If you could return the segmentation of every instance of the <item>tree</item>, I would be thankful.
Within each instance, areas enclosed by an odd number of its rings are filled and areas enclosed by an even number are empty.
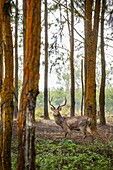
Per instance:
[[[26,37],[26,0],[23,0],[23,55],[25,58],[25,47],[26,41],[25,43]]]
[[[74,5],[73,0],[70,1],[71,7],[71,26],[69,20],[69,16],[67,4],[67,0],[66,3],[67,11],[66,9],[67,15],[68,29],[69,33],[70,49],[70,99],[71,97],[70,105],[71,103],[70,110],[70,116],[74,116],[75,112],[75,88],[74,73]]]
[[[3,72],[3,54],[2,41],[2,24],[0,22],[0,91],[1,93],[2,86]]]
[[[22,91],[20,100],[20,104],[18,116],[18,151],[17,166],[17,170],[29,169],[30,170],[32,169],[35,170],[35,144],[34,146],[35,140],[35,114],[36,98],[39,93],[39,87],[38,89],[39,79],[39,75],[40,55],[40,47],[41,41],[40,43],[41,25],[41,0],[37,1],[38,0],[28,0],[26,1],[27,5],[26,12],[27,12],[26,25],[26,45],[25,50],[26,50],[25,54],[24,63],[24,74]]]
[[[84,86],[83,75],[84,77],[83,72],[83,58],[81,61],[81,81],[82,89],[82,93],[81,106],[81,115],[83,115],[83,110],[84,96]]]
[[[2,39],[4,47],[4,51],[5,71],[5,76],[2,87],[1,96],[1,109],[2,115],[2,139],[1,137],[2,142],[0,141],[0,142],[2,145],[2,153],[0,150],[0,154],[2,154],[2,164],[0,168],[2,170],[6,170],[6,169],[10,170],[11,168],[11,141],[12,133],[13,115],[14,110],[13,103],[13,96],[14,92],[13,83],[13,49],[12,38],[12,34],[10,22],[10,13],[11,7],[10,0],[8,1],[4,0],[0,0],[0,23],[2,23],[2,34],[3,38]]]
[[[105,63],[105,59],[104,44],[104,17],[106,4],[106,0],[102,0],[102,4],[101,19],[101,73],[102,71],[101,79],[100,92],[99,99],[100,115],[100,123],[101,125],[105,125],[106,124],[105,115],[105,79],[106,75],[105,66],[106,68]]]
[[[95,79],[96,61],[96,52],[97,48],[98,32],[99,22],[100,4],[100,0],[96,0],[95,2],[94,13],[94,21],[93,18],[93,12],[92,14],[93,9],[93,5],[94,1],[92,0],[86,0],[85,3],[86,3],[85,6],[85,44],[86,42],[85,48],[86,52],[85,53],[85,68],[86,66],[85,73],[85,91],[85,114],[93,118],[93,128],[95,131],[96,127],[96,83]]]
[[[15,99],[14,112],[15,118],[17,118],[18,110],[18,0],[16,0],[15,16]]]
[[[2,41],[2,24],[0,19],[0,99],[1,97],[2,84],[3,78],[3,54]],[[2,169],[2,140],[3,142],[2,137],[2,123],[0,123],[0,169]],[[0,121],[1,119],[1,104],[0,106]]]
[[[74,12],[73,14],[74,5],[73,0],[71,0],[71,24],[70,39],[70,70],[71,80],[70,78],[71,82],[70,89],[71,102],[70,115],[73,116],[74,116],[75,112],[75,88],[74,73]]]
[[[44,118],[47,119],[49,118],[48,111],[48,11],[47,4],[47,0],[45,0],[45,17],[44,15],[45,21],[45,63],[44,78]]]

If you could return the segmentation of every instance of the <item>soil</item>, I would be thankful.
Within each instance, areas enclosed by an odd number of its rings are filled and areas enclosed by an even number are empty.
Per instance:
[[[51,139],[57,141],[59,141],[63,139],[64,137],[64,132],[61,127],[55,124],[54,120],[40,120],[42,121],[37,121],[36,124],[36,136],[39,138]],[[97,124],[97,132],[99,133],[94,134],[94,140],[97,141],[101,142],[106,143],[110,141],[113,141],[113,122],[107,122],[107,124],[103,126],[99,126],[101,125]],[[82,138],[83,136],[81,132],[79,131],[72,131],[71,138],[73,140],[77,143],[81,143],[82,142]],[[91,137],[88,133],[87,136],[85,140],[83,141],[86,142],[91,142]]]
[[[39,137],[37,138],[50,139],[56,141],[61,141],[64,137],[64,133],[61,127],[55,124],[54,120],[46,120],[42,119],[44,120],[36,121],[36,138]],[[97,123],[97,128],[98,134],[95,134],[94,136],[94,140],[98,142],[106,143],[110,141],[113,141],[113,122],[107,122],[107,124],[103,126],[101,126],[98,124]],[[79,131],[72,131],[71,136],[71,138],[74,142],[78,143],[82,143],[83,142],[82,139],[83,136],[81,132]],[[17,135],[17,124],[15,120],[13,127],[13,136]],[[91,142],[91,137],[88,133],[87,136],[85,140],[83,141],[85,142],[89,142],[87,143]]]

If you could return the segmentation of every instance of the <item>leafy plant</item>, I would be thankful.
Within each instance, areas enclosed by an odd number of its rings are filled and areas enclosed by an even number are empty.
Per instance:
[[[112,143],[106,145],[95,143],[97,144],[91,145],[78,145],[73,142],[73,141],[66,139],[65,139],[58,143],[54,142],[56,141],[42,140],[38,140],[37,143],[36,148],[37,152],[36,161],[36,167],[40,169],[40,170],[44,170],[48,169],[53,170],[79,170],[77,169],[84,170],[99,170],[97,169],[104,170],[112,170],[113,164],[113,144],[110,144]]]

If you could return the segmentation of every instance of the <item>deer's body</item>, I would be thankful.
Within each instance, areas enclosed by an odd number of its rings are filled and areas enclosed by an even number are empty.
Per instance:
[[[71,135],[71,131],[74,130],[78,130],[76,131],[80,130],[83,134],[84,135],[83,138],[84,140],[86,137],[86,132],[90,133],[91,137],[92,135],[92,141],[93,139],[93,134],[91,130],[91,123],[92,119],[86,116],[69,117],[62,117],[61,115],[59,116],[54,116],[55,122],[55,123],[61,127],[64,131],[65,133],[65,138],[68,134],[69,136]]]
[[[84,140],[86,137],[86,132],[87,132],[91,135],[92,139],[93,142],[93,134],[91,128],[91,126],[92,118],[91,118],[87,116],[83,116],[69,117],[62,117],[62,115],[60,113],[61,107],[65,105],[66,104],[66,100],[64,105],[57,106],[59,107],[57,108],[55,108],[51,103],[50,101],[50,105],[52,106],[51,109],[53,111],[53,115],[55,120],[55,123],[61,127],[64,130],[65,134],[65,138],[68,134],[70,137],[71,133],[71,130],[80,130],[83,134],[84,135],[83,138]]]

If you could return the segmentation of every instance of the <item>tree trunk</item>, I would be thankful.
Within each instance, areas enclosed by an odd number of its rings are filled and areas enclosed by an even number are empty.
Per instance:
[[[12,34],[10,22],[10,15],[9,13],[11,8],[10,3],[10,1],[0,1],[0,16],[2,20],[2,31],[4,48],[5,66],[5,76],[2,88],[1,97],[2,115],[2,132],[3,136],[2,137],[3,141],[2,152],[2,170],[6,170],[6,169],[10,170],[11,168],[11,141],[12,133],[13,115],[14,110],[13,101],[13,96],[14,92],[13,83],[13,49],[12,38]]]
[[[83,74],[83,58],[81,61],[81,81],[82,89],[82,93],[81,106],[81,115],[83,115],[83,110],[84,96],[84,87]]]
[[[34,0],[27,0],[27,5],[26,32],[26,45],[25,50],[26,50],[25,54],[24,65],[24,73],[23,86],[20,100],[20,104],[18,118],[18,153],[17,166],[17,170],[25,170],[23,169],[31,170],[35,170],[35,112],[36,98],[39,92],[39,86],[38,88],[39,80],[39,75],[40,55],[40,47],[41,21],[41,0],[40,1]]]
[[[2,87],[3,73],[3,55],[2,40],[2,25],[0,20],[0,101],[1,99],[1,93]],[[2,129],[1,114],[1,104],[0,107],[0,169],[2,170],[2,148],[3,144],[2,141],[3,143],[2,134]]]
[[[84,63],[84,89],[85,87],[84,91],[85,89],[84,94],[84,115],[85,113],[85,105],[86,101],[85,103],[86,99],[86,87],[87,73],[87,37],[86,39],[87,35],[86,25],[87,27],[86,22],[86,21],[84,23],[84,31],[85,35],[84,44],[84,56],[85,54]],[[85,12],[86,10],[86,1],[85,3]],[[84,15],[85,15],[85,20],[86,20],[86,11]]]
[[[15,118],[17,118],[18,110],[18,0],[16,0],[15,16],[15,101],[14,110],[14,114]]]
[[[67,0],[66,0],[66,4],[67,10],[66,8],[67,20],[69,34],[70,48],[70,115],[71,117],[75,115],[75,87],[74,72],[74,14],[73,9],[74,11],[74,5],[73,0],[70,0],[71,6],[71,25],[70,27],[70,22],[68,8]]]
[[[100,93],[99,98],[100,114],[100,123],[101,125],[105,125],[106,124],[105,115],[105,83],[106,75],[105,66],[106,68],[105,63],[105,59],[104,44],[104,16],[105,12],[106,0],[102,0],[102,5],[101,20],[101,70],[102,74],[101,78]]]
[[[44,119],[49,119],[48,110],[48,11],[47,4],[47,0],[45,0],[45,64],[44,79]]]
[[[93,124],[92,126],[93,130],[96,130],[96,83],[95,79],[96,63],[96,52],[97,48],[98,32],[99,22],[100,4],[100,0],[96,0],[95,4],[94,19],[94,24],[92,21],[92,14],[93,0],[86,0],[85,17],[85,23],[86,29],[85,27],[86,33],[86,46],[85,46],[87,50],[85,58],[86,67],[87,72],[85,72],[86,81],[86,85],[85,90],[86,90],[85,95],[85,114],[93,118]]]
[[[74,116],[75,114],[75,89],[74,74],[74,16],[73,11],[74,7],[73,0],[71,0],[71,23],[70,38],[70,71],[71,79],[70,77],[71,81],[70,90],[71,101],[70,116]]]
[[[0,93],[2,88],[3,72],[3,53],[2,40],[2,25],[0,21]]]
[[[26,39],[26,0],[23,0],[23,55],[25,59],[25,50],[26,52],[25,47],[26,41],[25,43]]]

